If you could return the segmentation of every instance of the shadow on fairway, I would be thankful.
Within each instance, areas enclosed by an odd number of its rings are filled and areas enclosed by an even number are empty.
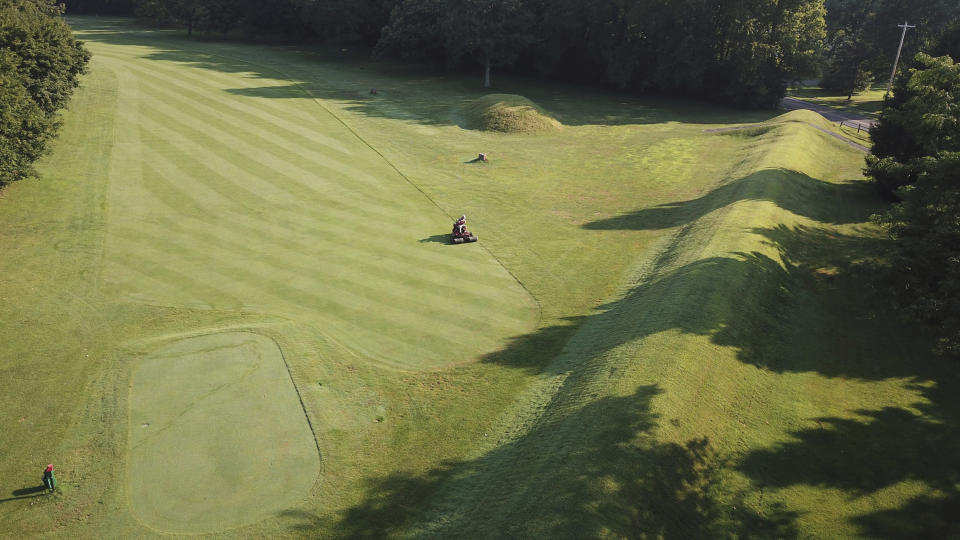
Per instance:
[[[43,492],[47,488],[42,485],[32,487],[19,489],[14,491],[11,493],[14,497],[18,497],[31,494]]]
[[[630,537],[697,538],[744,537],[787,538],[796,536],[795,513],[776,508],[761,516],[747,509],[733,493],[734,505],[720,504],[715,494],[725,490],[722,480],[724,464],[707,439],[694,439],[682,444],[656,442],[649,436],[659,418],[650,411],[651,400],[662,392],[656,385],[639,387],[633,395],[600,399],[584,407],[551,414],[524,436],[500,447],[472,462],[449,462],[423,476],[401,473],[369,482],[370,499],[344,513],[333,536],[356,538],[386,538],[410,534],[417,536],[488,538],[498,537],[593,538],[609,535]],[[433,505],[427,510],[431,523],[420,529],[412,520],[432,498]]]
[[[807,335],[807,346],[791,353],[787,347],[777,347],[762,355],[757,349],[740,353],[744,361],[781,370],[814,370],[831,375],[879,379],[902,378],[921,397],[908,408],[892,407],[852,411],[854,418],[822,417],[812,419],[818,426],[790,432],[791,441],[747,454],[738,468],[753,479],[757,486],[780,488],[799,485],[842,490],[851,499],[872,495],[903,481],[921,482],[937,495],[919,494],[899,507],[866,513],[852,519],[863,535],[879,539],[960,538],[960,463],[955,456],[960,455],[960,383],[954,359],[932,357],[923,345],[933,342],[923,329],[910,326],[889,310],[883,296],[892,284],[877,282],[873,265],[860,263],[888,250],[885,241],[842,236],[815,229],[793,229],[782,227],[757,231],[778,247],[791,269],[815,296],[804,299],[791,317],[795,331],[772,336],[795,345]],[[735,332],[725,331],[714,337],[721,342],[735,342]],[[780,361],[769,362],[780,353]]]
[[[356,54],[340,55],[321,47],[276,47],[265,54],[263,46],[240,44],[199,38],[187,38],[183,32],[139,28],[130,20],[75,16],[70,19],[80,39],[113,44],[156,48],[142,59],[182,63],[197,68],[274,80],[287,79],[290,85],[230,89],[225,91],[235,95],[276,99],[303,98],[305,89],[312,98],[347,102],[347,109],[354,113],[431,125],[457,125],[458,112],[478,98],[493,92],[523,95],[551,112],[565,125],[627,125],[675,122],[694,124],[715,124],[761,122],[781,114],[780,110],[748,111],[720,107],[701,102],[636,96],[583,86],[553,82],[545,83],[504,73],[496,75],[495,90],[482,88],[475,73],[440,74],[425,67],[398,62],[376,62],[368,58],[359,60]],[[371,87],[379,89],[376,96],[368,94]],[[243,59],[235,56],[249,52]]]
[[[898,508],[880,510],[855,517],[853,521],[863,535],[877,539],[960,538],[960,523],[955,519],[960,513],[960,465],[956,457],[960,451],[960,436],[956,429],[960,416],[960,385],[953,374],[946,374],[938,379],[936,388],[925,386],[921,390],[924,399],[910,409],[890,407],[880,409],[855,411],[859,419],[828,417],[816,418],[817,427],[791,432],[792,441],[749,453],[740,465],[740,469],[754,479],[758,486],[780,488],[800,485],[841,490],[851,498],[872,495],[903,481],[920,482],[933,492],[919,494]]]
[[[24,499],[28,499],[45,496],[47,489],[44,485],[18,489],[11,492],[12,497],[0,499],[0,503]]]
[[[450,234],[438,234],[423,238],[418,241],[420,243],[431,243],[450,244]]]
[[[915,497],[900,507],[852,517],[852,523],[867,535],[883,538],[943,538],[959,533],[953,517],[960,511],[960,434],[954,429],[960,419],[960,387],[954,363],[931,356],[922,330],[898,321],[872,289],[875,283],[859,261],[883,252],[886,242],[842,235],[828,229],[779,227],[753,230],[779,249],[784,263],[757,252],[705,259],[653,278],[597,313],[515,339],[509,348],[484,360],[541,373],[578,328],[594,326],[589,351],[569,362],[552,362],[545,371],[570,374],[540,419],[529,432],[470,462],[449,462],[422,475],[403,473],[368,481],[369,499],[345,512],[335,529],[338,536],[375,538],[406,534],[448,536],[455,532],[474,537],[597,537],[612,531],[615,536],[784,538],[795,536],[798,512],[768,501],[757,514],[744,500],[748,493],[731,492],[722,478],[732,468],[752,479],[752,491],[802,485],[840,490],[850,499],[876,494],[903,480],[919,481],[943,495]],[[829,377],[865,380],[902,379],[923,398],[909,409],[897,407],[852,411],[854,418],[810,418],[819,425],[790,433],[792,440],[733,459],[715,453],[706,439],[677,444],[658,441],[652,432],[661,419],[650,410],[650,402],[663,391],[656,385],[641,387],[631,396],[578,400],[593,379],[608,371],[613,378],[622,366],[603,359],[603,353],[622,344],[665,331],[678,329],[736,349],[739,360],[773,372],[816,372]]]
[[[846,183],[835,183],[825,182],[795,171],[778,168],[759,171],[724,185],[697,199],[669,203],[642,209],[623,215],[586,224],[583,228],[597,230],[622,229],[633,230],[670,228],[687,224],[713,211],[737,201],[750,200],[763,200],[770,201],[790,212],[825,223],[842,224],[863,222],[879,209],[880,200],[876,197],[873,185],[863,181],[853,181]]]

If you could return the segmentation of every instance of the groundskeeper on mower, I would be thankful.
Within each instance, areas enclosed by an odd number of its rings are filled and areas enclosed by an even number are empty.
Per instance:
[[[454,223],[451,238],[451,242],[454,244],[459,244],[473,242],[477,242],[477,236],[469,232],[466,227],[466,215],[462,216]]]

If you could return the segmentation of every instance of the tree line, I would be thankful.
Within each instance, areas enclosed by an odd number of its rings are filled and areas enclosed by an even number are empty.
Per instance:
[[[960,19],[960,7],[955,0],[826,0],[827,16],[827,38],[825,42],[821,86],[848,95],[867,89],[874,82],[885,82],[891,73],[892,65],[903,31],[897,25],[907,22],[916,28],[910,28],[904,41],[904,58],[909,59],[922,50],[929,52]]]
[[[489,84],[492,69],[513,70],[559,80],[606,85],[629,91],[687,96],[747,107],[775,107],[788,82],[822,75],[821,85],[850,95],[886,78],[901,35],[896,25],[908,20],[914,26],[905,43],[906,58],[931,47],[960,17],[955,0],[599,0],[587,2],[575,0],[66,0],[69,12],[136,15],[152,24],[181,24],[189,33],[226,36],[232,32],[298,41],[329,41],[375,47],[378,54],[412,59],[451,69],[475,63],[482,69],[484,84]]]
[[[48,141],[54,137],[60,124],[58,113],[66,104],[78,82],[79,75],[83,73],[90,56],[80,42],[76,41],[61,16],[63,8],[50,0],[0,0],[0,186],[32,174],[32,165],[42,154]]]
[[[886,101],[877,126],[872,130],[873,148],[867,159],[866,173],[873,179],[884,195],[896,202],[874,219],[888,230],[894,240],[891,251],[883,256],[884,264],[879,274],[898,310],[935,328],[940,351],[960,357],[960,210],[960,64],[953,59],[960,59],[960,23],[940,37],[939,42],[931,47],[932,54],[919,53],[906,73],[896,81],[892,98]]]
[[[493,69],[514,70],[546,78],[606,85],[629,91],[688,96],[746,107],[771,107],[777,104],[789,80],[815,73],[825,29],[823,0],[559,0],[66,0],[69,11],[76,13],[131,13],[155,23],[178,23],[191,33],[227,36],[233,31],[302,41],[323,40],[376,47],[377,54],[412,59],[448,68],[477,67],[487,85]]]

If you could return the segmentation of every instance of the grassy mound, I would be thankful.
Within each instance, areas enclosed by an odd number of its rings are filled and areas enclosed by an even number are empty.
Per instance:
[[[474,101],[466,110],[467,123],[470,128],[486,131],[495,131],[505,133],[537,134],[555,132],[561,130],[561,123],[533,102],[522,96],[510,94],[490,94]]]

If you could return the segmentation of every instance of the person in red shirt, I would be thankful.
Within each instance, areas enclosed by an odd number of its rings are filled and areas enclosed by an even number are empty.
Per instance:
[[[53,464],[48,464],[43,474],[43,483],[51,492],[55,490],[56,480],[53,471],[54,467]]]

